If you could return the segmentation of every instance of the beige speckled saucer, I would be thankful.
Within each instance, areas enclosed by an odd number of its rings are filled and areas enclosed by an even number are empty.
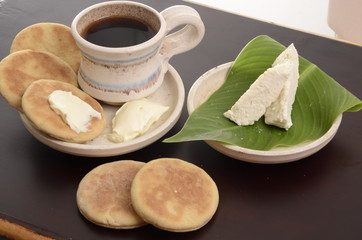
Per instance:
[[[74,155],[93,157],[101,157],[121,155],[138,150],[158,140],[164,135],[175,125],[179,118],[183,107],[185,96],[184,86],[181,78],[175,69],[169,64],[169,71],[166,73],[164,81],[162,85],[156,92],[146,98],[171,108],[154,124],[151,127],[145,134],[127,142],[119,143],[114,143],[109,141],[106,136],[111,130],[111,121],[115,113],[119,108],[119,106],[113,106],[105,104],[102,104],[107,121],[106,127],[102,134],[93,140],[84,144],[71,143],[57,140],[49,136],[42,133],[33,127],[27,118],[23,113],[19,113],[24,125],[36,139],[48,146],[59,151]]]

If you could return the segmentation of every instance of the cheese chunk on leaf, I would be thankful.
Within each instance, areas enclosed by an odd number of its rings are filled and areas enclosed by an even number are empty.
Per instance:
[[[287,130],[292,126],[291,113],[298,84],[299,73],[298,71],[299,65],[298,54],[293,44],[291,44],[288,48],[281,53],[275,60],[271,68],[267,69],[264,73],[260,75],[250,87],[228,111],[224,113],[224,116],[228,118],[240,126],[252,125],[264,115],[265,115],[265,124],[273,125]]]
[[[250,87],[238,100],[231,108],[231,109],[224,113],[224,116],[235,122],[236,124],[244,126],[253,124],[257,121],[265,114],[266,110],[278,97],[283,89],[286,82],[289,77],[289,73],[292,67],[290,61],[286,61],[266,70],[263,74],[260,75]]]
[[[265,116],[265,123],[270,125],[274,125],[278,127],[283,128],[287,130],[292,126],[292,120],[291,116],[292,112],[292,106],[295,100],[295,97],[298,85],[299,73],[299,57],[296,49],[292,43],[288,48],[281,53],[274,62],[272,66],[274,67],[287,61],[290,62],[290,67],[288,77],[282,89],[280,94],[276,100],[266,109]]]

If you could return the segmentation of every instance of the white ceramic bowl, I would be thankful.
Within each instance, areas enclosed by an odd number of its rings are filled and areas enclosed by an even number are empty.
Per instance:
[[[247,162],[268,164],[283,163],[299,160],[315,153],[321,149],[331,141],[338,129],[342,119],[342,115],[340,115],[327,133],[320,138],[316,140],[290,147],[278,147],[268,151],[253,150],[232,145],[222,144],[215,141],[204,141],[209,145],[216,150],[230,157]],[[224,83],[228,70],[232,64],[231,62],[216,67],[203,74],[192,86],[188,95],[187,104],[188,113],[190,114],[200,105],[208,99],[210,95],[218,89]]]
[[[105,129],[101,135],[89,142],[82,144],[65,142],[53,138],[41,132],[34,127],[26,116],[22,113],[20,113],[20,117],[24,125],[33,136],[41,142],[50,147],[56,150],[70,154],[75,155],[91,157],[103,157],[120,155],[132,152],[140,149],[156,141],[164,135],[175,125],[179,118],[183,107],[185,96],[184,86],[182,80],[176,70],[169,64],[169,71],[166,73],[164,81],[161,87],[153,94],[147,97],[148,99],[170,107],[168,112],[165,113],[145,134],[127,142],[119,143],[114,143],[109,141],[106,136],[111,130],[111,121],[119,107],[105,104],[102,104],[104,109],[105,115],[107,119],[107,124]]]

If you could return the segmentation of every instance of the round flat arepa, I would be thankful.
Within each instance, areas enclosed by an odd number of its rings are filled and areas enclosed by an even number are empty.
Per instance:
[[[219,200],[218,190],[214,181],[205,171],[193,164],[179,159],[171,158],[160,158],[149,162],[138,172],[133,181],[131,190],[132,204],[138,215],[147,222],[161,229],[174,232],[181,232],[192,231],[200,228],[206,224],[216,212]]]
[[[94,99],[78,88],[71,84],[62,82],[61,81],[41,79],[34,82],[27,88],[22,98],[22,104],[23,112],[36,128],[45,133],[55,138],[68,142],[83,143],[91,140],[98,136],[104,129],[106,125],[106,121],[102,106]],[[101,114],[101,119],[94,117],[92,118],[88,127],[88,131],[76,133],[63,119],[60,115],[59,115],[51,108],[47,97],[55,90],[62,90],[71,93],[90,105],[93,109]]]
[[[49,53],[30,50],[22,50],[9,55],[0,62],[0,93],[10,105],[21,111],[21,99],[27,87],[33,82],[40,79],[53,79],[69,83],[78,86],[77,80],[77,76],[67,63],[66,63],[58,57]]]
[[[69,64],[73,70],[77,73],[79,69],[81,57],[81,53],[71,33],[71,29],[67,26],[62,24],[45,22],[46,23],[38,23],[27,27],[20,31],[15,37],[13,41],[10,49],[10,53],[17,52],[15,51],[30,49],[30,50],[41,51],[49,52],[59,57]]]
[[[98,225],[105,227],[117,229],[129,229],[139,227],[147,224],[137,215],[132,206],[130,193],[131,184],[133,179],[136,174],[146,163],[130,160],[121,160],[100,165],[92,170],[84,176],[79,185],[77,192],[77,204],[82,215],[90,221]]]

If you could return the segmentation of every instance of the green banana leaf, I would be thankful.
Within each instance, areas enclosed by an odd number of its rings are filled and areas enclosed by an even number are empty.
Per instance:
[[[299,56],[300,63],[299,68],[300,78],[292,113],[293,126],[287,131],[283,129],[264,124],[264,116],[252,126],[239,126],[222,115],[228,110],[260,75],[269,68],[279,54],[286,48],[272,38],[263,35],[255,38],[244,47],[230,68],[225,83],[205,102],[190,115],[181,131],[163,142],[176,142],[200,140],[214,140],[222,143],[235,145],[246,148],[258,150],[269,150],[278,146],[291,146],[317,139],[326,133],[339,115],[346,111],[352,112],[359,111],[362,107],[362,102],[325,73],[315,65]]]

